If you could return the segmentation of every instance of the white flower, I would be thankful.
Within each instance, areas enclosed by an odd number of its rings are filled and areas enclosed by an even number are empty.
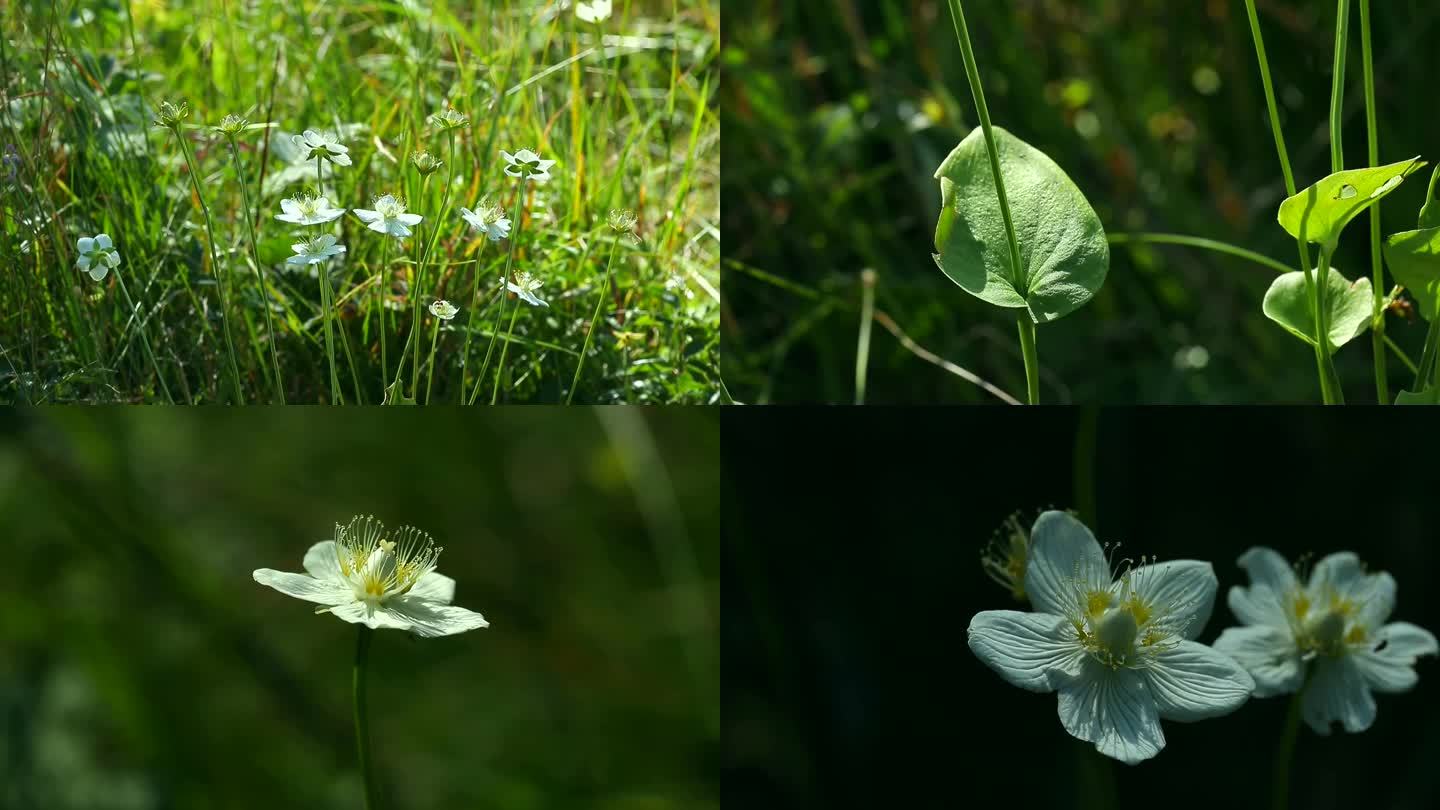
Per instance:
[[[612,0],[593,0],[593,2],[579,2],[576,7],[576,17],[585,22],[596,23],[601,22],[609,18],[612,12]]]
[[[676,272],[669,272],[664,285],[666,290],[679,294],[683,294],[685,298],[690,299],[694,298],[694,292],[689,287],[683,274]]]
[[[337,245],[335,236],[329,234],[293,244],[292,249],[298,255],[287,258],[287,264],[302,265],[317,264],[346,251],[344,245]]]
[[[305,130],[302,135],[292,136],[295,144],[308,152],[305,159],[321,159],[330,161],[341,166],[351,166],[351,160],[348,154],[348,147],[341,144],[337,138],[329,133],[312,130]]]
[[[550,179],[549,168],[555,164],[556,160],[543,160],[534,152],[528,149],[523,149],[513,155],[502,149],[501,153],[509,165],[505,167],[505,174],[514,177],[523,177],[534,182],[541,182]]]
[[[422,216],[405,212],[405,202],[387,193],[373,201],[374,209],[354,209],[354,213],[374,231],[402,238],[412,235],[410,228],[423,220]]]
[[[1059,718],[1069,734],[1094,744],[1098,752],[1130,764],[1155,756],[1165,745],[1160,718],[1186,722],[1232,713],[1247,700],[1255,682],[1235,661],[1195,641],[1209,616],[1218,584],[1210,563],[1188,559],[1130,567],[1114,579],[1104,552],[1085,525],[1063,511],[1043,512],[1032,527],[1023,587],[1036,612],[984,611],[973,617],[968,630],[969,646],[976,656],[1009,683],[1036,692],[1059,691]]]
[[[373,629],[387,628],[406,630],[423,637],[443,636],[489,626],[481,614],[452,605],[456,581],[434,571],[440,551],[427,534],[409,526],[389,536],[383,524],[368,516],[356,516],[346,527],[336,523],[334,540],[316,543],[306,552],[303,563],[307,575],[259,568],[253,574],[255,580],[282,593],[321,605],[317,613],[329,612],[347,622],[364,624]]]
[[[1387,693],[1408,691],[1419,679],[1413,668],[1418,656],[1440,652],[1434,634],[1406,622],[1385,623],[1393,609],[1397,585],[1389,573],[1366,573],[1354,552],[1331,553],[1316,564],[1304,584],[1280,554],[1267,547],[1252,547],[1238,558],[1238,564],[1247,571],[1252,585],[1231,587],[1227,597],[1231,610],[1245,626],[1225,629],[1214,646],[1235,658],[1254,676],[1256,698],[1292,693],[1303,687],[1302,716],[1316,734],[1329,734],[1331,723],[1339,721],[1349,733],[1367,730],[1377,714],[1371,690]],[[1311,672],[1306,686],[1306,666]]]
[[[511,221],[505,217],[504,209],[498,205],[491,204],[488,199],[480,202],[473,211],[462,206],[460,210],[462,217],[474,230],[483,234],[492,241],[499,241],[509,236],[511,228]]]
[[[77,261],[78,268],[89,273],[93,280],[98,281],[103,280],[111,268],[119,267],[121,257],[113,247],[111,239],[107,234],[101,233],[94,237],[83,237],[78,240],[79,257]]]
[[[429,305],[430,312],[439,319],[448,321],[454,317],[458,312],[458,308],[446,300],[440,299],[433,302]]]
[[[345,212],[345,208],[332,208],[325,196],[315,197],[308,195],[301,195],[282,200],[281,204],[283,213],[276,215],[277,220],[303,225],[321,224],[335,220]]]
[[[518,271],[513,282],[505,282],[503,276],[501,280],[510,292],[514,293],[523,300],[532,305],[548,307],[548,303],[535,295],[534,291],[539,289],[544,284],[525,271]]]

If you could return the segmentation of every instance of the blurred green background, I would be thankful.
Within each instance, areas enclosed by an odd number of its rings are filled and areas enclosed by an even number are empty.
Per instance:
[[[740,401],[849,401],[853,394],[862,268],[878,271],[877,307],[919,345],[1019,395],[1024,379],[1012,315],[974,299],[941,274],[930,258],[940,192],[932,174],[944,157],[977,122],[945,0],[829,0],[804,4],[746,0],[726,5],[723,102],[723,365],[729,392]],[[1242,0],[972,0],[964,4],[992,119],[1056,159],[1087,196],[1109,232],[1166,231],[1222,239],[1298,266],[1295,244],[1275,222],[1285,192]],[[1107,284],[1085,309],[1038,330],[1043,400],[1114,403],[1319,401],[1312,350],[1261,315],[1261,299],[1275,274],[1259,265],[1191,248],[1114,246]],[[1432,77],[1440,73],[1440,4],[1424,0],[1372,2],[1380,162],[1440,157],[1440,120],[1433,102]],[[1259,13],[1297,184],[1303,187],[1329,173],[1328,111],[1336,6],[1335,0],[1258,0]],[[871,355],[868,399],[873,402],[996,402],[978,388],[919,359],[877,323]],[[1358,5],[1353,3],[1345,112],[1346,166],[1366,164]],[[1335,357],[1350,402],[1374,401],[1370,339],[1363,336]],[[1413,229],[1428,177],[1428,167],[1383,201],[1383,233]],[[1368,225],[1363,217],[1349,227],[1334,265],[1352,279],[1370,275]],[[1392,314],[1387,331],[1413,359],[1419,356],[1426,325]],[[1392,356],[1389,387],[1409,386],[1412,374]]]
[[[509,410],[479,418],[458,411],[353,413],[296,408],[261,411],[108,409],[0,412],[0,524],[6,525],[0,583],[0,806],[8,808],[355,808],[361,804],[349,693],[356,629],[251,580],[256,567],[300,571],[304,551],[357,512],[426,529],[444,549],[439,569],[458,580],[456,603],[486,615],[490,628],[423,642],[396,631],[377,632],[371,652],[371,723],[377,768],[393,808],[604,808],[612,810],[719,807],[718,417],[711,409]]]

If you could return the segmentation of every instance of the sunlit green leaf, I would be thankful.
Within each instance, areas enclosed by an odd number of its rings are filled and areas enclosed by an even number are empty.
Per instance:
[[[1400,391],[1395,400],[1395,405],[1431,405],[1440,404],[1440,386],[1431,386],[1419,392],[1405,391]]]
[[[1418,222],[1418,228],[1422,229],[1440,227],[1440,201],[1435,198],[1434,194],[1437,184],[1437,180],[1440,180],[1440,164],[1437,164],[1433,172],[1427,192],[1426,200],[1420,212]]]
[[[1279,209],[1278,221],[1291,236],[1331,247],[1337,243],[1342,230],[1354,217],[1391,192],[1410,174],[1426,164],[1417,158],[1377,167],[1341,171],[1330,175],[1282,202]]]
[[[1330,268],[1328,279],[1329,338],[1332,348],[1337,349],[1369,328],[1372,311],[1372,288],[1369,278],[1362,278],[1352,283],[1337,270]],[[1305,275],[1301,270],[1278,275],[1265,295],[1263,303],[1264,314],[1290,332],[1310,344],[1315,345],[1317,332],[1312,315],[1310,299],[1305,287]]]
[[[1419,305],[1419,312],[1426,320],[1433,320],[1440,312],[1440,265],[1440,226],[1394,234],[1387,238],[1383,248],[1384,256],[1392,274],[1399,283],[1408,289]]]
[[[949,155],[936,172],[942,188],[942,206],[935,234],[936,263],[955,283],[976,297],[1001,307],[1026,308],[1035,322],[1042,323],[1060,318],[1085,304],[1103,284],[1109,265],[1109,250],[1101,222],[1081,191],[1048,156],[999,127],[994,128],[1008,198],[1021,253],[1021,267],[1017,278],[1012,273],[1008,240],[994,186],[990,161],[982,131],[977,127]]]

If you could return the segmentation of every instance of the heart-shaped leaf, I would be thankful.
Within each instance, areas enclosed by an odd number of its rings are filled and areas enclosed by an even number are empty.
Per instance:
[[[1426,164],[1417,157],[1409,160],[1377,167],[1341,171],[1330,175],[1283,201],[1279,207],[1278,221],[1291,236],[1332,248],[1337,244],[1341,231],[1354,217],[1392,191],[1410,174]]]
[[[1332,349],[1337,349],[1369,328],[1372,313],[1372,288],[1369,278],[1362,278],[1352,283],[1333,267],[1329,269],[1328,284],[1329,336]],[[1305,287],[1305,274],[1301,271],[1291,271],[1278,276],[1265,295],[1263,302],[1263,313],[1288,331],[1310,344],[1315,346],[1317,332],[1312,315],[1310,300]]]
[[[1440,226],[1398,233],[1387,238],[1383,246],[1383,252],[1392,274],[1399,283],[1408,289],[1419,304],[1419,314],[1427,320],[1434,320],[1440,313]]]
[[[1437,183],[1440,179],[1440,164],[1437,164],[1433,172],[1427,191],[1426,200],[1419,214],[1418,228],[1423,229],[1435,227],[1440,227],[1440,200],[1436,199],[1435,194]]]
[[[981,128],[976,128],[952,151],[936,172],[942,191],[942,206],[935,233],[936,265],[961,288],[983,300],[1001,307],[1026,308],[1036,324],[1058,319],[1085,304],[1101,286],[1108,270],[1109,249],[1100,220],[1078,187],[1048,156],[1001,128],[993,128],[1008,200],[1021,253],[1019,273],[1013,273],[1008,239],[995,190],[987,146]]]

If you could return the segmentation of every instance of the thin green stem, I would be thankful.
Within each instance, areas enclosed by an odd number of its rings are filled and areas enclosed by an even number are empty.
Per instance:
[[[487,373],[491,355],[498,336],[498,326],[504,315],[507,299],[507,285],[511,279],[511,270],[520,235],[525,221],[525,207],[529,201],[525,195],[525,189],[522,183],[521,190],[522,208],[512,233],[510,247],[501,281],[501,306],[497,315],[491,341],[470,399],[470,405],[477,399]],[[521,302],[517,299],[514,306],[518,308]]]
[[[1349,26],[1349,10],[1352,0],[1338,0],[1336,34],[1333,58],[1331,105],[1329,119],[1331,166],[1332,173],[1342,171],[1344,166],[1342,135],[1344,88]]]
[[[486,245],[489,241],[488,237],[482,237],[482,241],[475,260],[475,268],[472,274],[472,298],[469,311],[467,311],[466,336],[462,354],[462,358],[459,391],[459,404],[465,404],[466,378],[470,345],[474,331],[471,318],[477,318],[479,311],[479,290],[480,280],[483,270],[481,260]]]
[[[506,355],[512,338],[514,325],[519,312],[521,303],[518,299],[512,308],[512,312],[501,353],[497,366],[497,371],[490,404],[495,405],[498,399],[498,392],[503,375]]]
[[[187,164],[194,188],[200,203],[205,222],[212,263],[212,271],[216,279],[220,302],[222,329],[225,338],[228,360],[237,403],[243,404],[244,399],[228,316],[225,280],[221,271],[216,245],[210,209],[199,180],[199,176],[187,143],[178,126],[172,128]]]
[[[381,382],[382,388],[381,401],[384,402],[384,382],[387,378],[388,370],[388,356],[387,317],[385,303],[385,292],[388,275],[388,263],[389,239],[387,234],[382,240],[379,270],[374,297],[374,307],[381,352]]]
[[[1291,699],[1282,731],[1279,747],[1274,763],[1272,795],[1274,810],[1288,810],[1289,796],[1290,768],[1298,732],[1303,701],[1304,687],[1294,693]]]
[[[1006,193],[998,149],[966,23],[960,0],[949,0],[950,9],[967,76],[986,144],[1002,218],[1005,226],[1011,261],[1011,282],[1023,297],[1028,291],[1022,271],[1021,254]],[[1035,352],[1034,324],[1025,322],[1028,314],[1022,320],[1020,328],[1027,378],[1027,389],[1031,392],[1030,404],[1038,403],[1038,362]],[[1027,328],[1029,342],[1028,349],[1025,344]]]
[[[1386,345],[1402,363],[1412,375],[1418,374],[1419,368],[1415,362],[1387,335],[1384,339]]]
[[[417,270],[417,285],[414,297],[414,329],[419,330],[422,316],[421,309],[422,297],[420,293],[423,283],[423,271],[430,257],[441,227],[448,212],[449,201],[453,184],[453,165],[454,159],[453,130],[447,130],[447,166],[449,173],[443,193],[440,217],[432,222],[431,234],[421,255],[420,264]],[[418,380],[420,367],[419,356],[419,342],[415,340],[412,374],[412,393],[418,400]],[[422,200],[425,196],[424,190],[429,181],[427,176],[426,183],[422,183]]]
[[[428,364],[426,392],[425,404],[428,405],[433,384],[435,358],[441,319],[436,316],[434,328],[432,332],[432,344]]]
[[[1142,243],[1157,244],[1170,244],[1205,249],[1238,257],[1264,266],[1279,273],[1293,272],[1293,268],[1262,254],[1238,246],[1212,239],[1176,234],[1144,232],[1106,233],[1107,240],[1112,244]]]
[[[873,320],[876,271],[867,268],[861,272],[862,290],[862,306],[857,348],[855,374],[855,405],[864,405],[865,402],[869,353]]]
[[[1038,354],[1036,344],[1036,332],[1035,325],[1028,311],[1020,311],[1017,317],[1017,324],[1026,373],[1027,385],[1027,404],[1036,405],[1040,403]]]
[[[155,357],[150,343],[145,325],[146,321],[144,315],[131,297],[120,273],[117,267],[113,272],[129,307],[137,320],[137,327],[140,332],[144,349],[155,373],[157,380],[169,403],[174,405],[174,400],[166,384]]]
[[[1433,384],[1433,378],[1437,351],[1440,351],[1440,317],[1432,316],[1429,325],[1420,362],[1416,371],[1416,379],[1414,385],[1414,392],[1422,392]]]
[[[244,216],[248,231],[254,269],[262,294],[262,302],[266,318],[267,332],[271,350],[275,390],[281,404],[285,404],[284,385],[278,354],[278,347],[274,330],[270,298],[260,261],[247,185],[234,136],[230,135],[228,139],[236,172],[242,193],[242,203],[244,207]]]
[[[353,697],[358,761],[364,786],[365,810],[378,810],[379,806],[375,777],[371,762],[371,752],[369,738],[369,727],[366,697],[368,654],[373,631],[368,627],[362,625],[358,629],[356,656],[353,672]]]
[[[1390,402],[1384,345],[1386,325],[1385,317],[1383,264],[1381,257],[1381,214],[1379,205],[1371,205],[1370,210],[1370,238],[1373,300],[1372,317],[1372,344],[1377,400],[1382,405]],[[1359,0],[1367,132],[1367,166],[1379,165],[1378,136],[1369,0]]]
[[[332,405],[340,404],[342,398],[337,373],[333,343],[333,306],[332,301],[333,293],[327,268],[323,262],[315,265],[320,285],[325,333],[325,339],[330,379]],[[323,195],[323,159],[317,157],[317,195]]]
[[[1325,372],[1330,382],[1329,397],[1325,400],[1325,404],[1344,404],[1343,393],[1334,369],[1331,349],[1328,289],[1329,270],[1333,247],[1321,245],[1318,258],[1314,288],[1314,305],[1317,343],[1320,348]]]
[[[1246,0],[1247,15],[1255,48],[1273,136],[1288,196],[1296,195],[1296,186],[1282,130],[1266,52],[1254,0]],[[1312,302],[1312,312],[1318,324],[1317,294],[1307,244],[1302,237],[1297,239],[1300,267],[1305,274],[1305,282],[1307,293]],[[1330,373],[1319,343],[1313,347],[1323,402],[1330,402],[1332,398]]]
[[[620,239],[617,237],[612,243],[612,247],[607,261],[605,279],[600,296],[598,298],[580,355],[570,389],[567,395],[566,404],[571,404],[578,386],[590,344],[594,333],[597,328],[599,316],[604,303],[608,298],[611,281],[611,272]]]

